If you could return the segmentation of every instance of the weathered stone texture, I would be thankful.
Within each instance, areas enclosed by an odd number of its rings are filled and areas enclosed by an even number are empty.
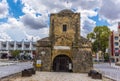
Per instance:
[[[91,70],[93,66],[92,59],[92,57],[91,54],[92,56],[91,51],[86,51],[86,50],[82,48],[81,50],[81,48],[75,49],[77,48],[73,48],[73,65],[74,63],[73,68],[73,72],[89,72],[89,70]]]
[[[42,63],[41,70],[44,71],[53,71],[53,64],[55,57],[61,55],[65,55],[69,57],[72,62],[72,71],[75,72],[88,72],[91,68],[92,70],[93,65],[92,60],[91,47],[91,43],[86,39],[81,36],[80,35],[80,13],[75,13],[70,10],[63,10],[58,13],[50,15],[50,30],[49,37],[45,38],[42,39],[37,42],[37,55],[36,59],[41,59]],[[69,48],[70,49],[60,49],[62,48],[57,49],[53,48],[56,46],[61,46]],[[63,25],[66,25],[66,31],[63,31]],[[45,54],[41,54],[42,51],[45,51]],[[59,69],[61,67],[63,67],[58,65]],[[68,66],[67,62],[66,63],[67,65],[65,66]],[[55,68],[57,68],[56,66]]]
[[[80,14],[78,13],[73,13],[75,14],[71,13],[67,13],[63,11],[57,14],[51,14],[50,21],[51,19],[50,25],[51,23],[50,28],[50,38],[52,41],[54,45],[58,45],[62,46],[60,45],[67,46],[71,46],[73,41],[77,41],[77,38],[81,37],[80,36]],[[65,32],[63,32],[62,27],[65,23],[67,26],[67,31]]]
[[[42,67],[40,69],[36,67],[36,69],[46,71],[50,71],[51,69],[51,57],[52,59],[51,54],[51,43],[48,38],[45,38],[37,42],[37,53],[36,60],[40,60],[38,59],[42,60],[41,65]],[[44,52],[44,54],[41,53]]]

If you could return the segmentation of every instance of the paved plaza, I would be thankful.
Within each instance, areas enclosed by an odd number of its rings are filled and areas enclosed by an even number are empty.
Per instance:
[[[6,78],[6,80],[11,81],[101,81],[103,80],[93,79],[90,77],[89,78],[87,73],[83,74],[84,73],[74,73],[60,72],[36,72],[36,74],[31,76],[32,77],[22,77],[20,76],[12,78]],[[0,78],[11,75],[12,74],[14,74],[20,72],[25,69],[32,67],[33,67],[32,64],[32,62],[11,62],[14,64],[9,63],[11,64],[8,63],[8,66],[5,62],[6,65],[4,66],[0,66]]]
[[[10,81],[103,81],[101,80],[95,79],[91,79],[91,77],[88,77],[87,72],[86,74],[80,73],[72,73],[58,72],[60,73],[56,72],[36,72],[36,74],[34,75],[31,76],[33,77],[24,77],[24,78],[20,76],[16,78],[11,79]],[[25,69],[33,67],[32,64],[32,62],[9,62],[7,63],[1,62],[0,69],[0,78],[11,75],[12,74],[14,74],[20,72]],[[102,72],[102,75],[113,79],[117,81],[119,81],[120,79],[120,67],[115,65],[113,62],[111,65],[108,63],[100,63],[98,64],[94,64],[94,69],[97,69],[101,74]]]
[[[103,80],[96,79],[92,79],[90,76],[89,78],[87,74],[79,73],[73,73],[59,72],[37,72],[36,74],[31,76],[32,77],[20,77],[13,79],[9,80],[12,81],[101,81]]]

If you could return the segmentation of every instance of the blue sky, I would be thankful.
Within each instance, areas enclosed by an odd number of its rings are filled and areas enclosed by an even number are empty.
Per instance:
[[[99,15],[97,14],[96,16],[90,17],[88,17],[96,22],[96,24],[94,25],[99,26],[103,26],[104,25],[109,26],[110,24],[106,21],[108,20],[103,19],[99,20]]]
[[[95,26],[99,26],[106,25],[112,30],[117,30],[117,24],[120,20],[120,2],[119,0],[113,1],[115,0],[68,0],[68,4],[66,1],[66,0],[31,0],[32,1],[26,0],[0,0],[0,41],[8,41],[12,40],[16,41],[29,40],[35,39],[33,40],[35,41],[44,37],[48,36],[49,32],[49,25],[50,19],[49,21],[50,15],[50,13],[55,13],[60,12],[58,11],[68,8],[66,9],[70,9],[76,13],[81,13],[81,35],[84,37],[93,30]]]
[[[16,18],[20,18],[18,17],[24,15],[24,13],[22,11],[23,6],[24,6],[21,2],[21,0],[19,0],[16,2],[13,1],[15,0],[7,0],[7,1],[9,8],[9,14]]]

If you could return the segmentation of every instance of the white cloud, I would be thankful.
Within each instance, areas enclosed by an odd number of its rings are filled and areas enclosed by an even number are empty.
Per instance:
[[[18,28],[18,29],[23,27],[24,26],[22,22],[21,22],[15,18],[11,17],[9,17],[7,23],[8,25],[9,23],[9,27],[12,28]]]
[[[14,4],[15,3],[19,0],[14,0]]]
[[[71,3],[72,1],[72,7],[74,8],[81,7],[81,9],[88,10],[98,8],[101,4],[101,0],[70,0]]]
[[[112,0],[106,1],[108,0],[102,0],[102,5],[99,12],[102,16],[106,18],[111,20],[115,20],[119,18],[120,18],[120,8],[119,10],[120,6],[120,1],[117,0],[117,4],[116,1]]]
[[[95,0],[97,1],[91,0],[80,0],[82,1],[76,0],[70,0],[68,3],[68,4],[67,6],[67,1],[66,3],[65,0],[56,0],[58,1],[54,0],[51,1],[47,0],[38,1],[34,0],[31,1],[27,0],[22,0],[22,3],[26,5],[25,6],[23,9],[23,12],[27,14],[29,13],[32,16],[28,16],[25,18],[26,15],[24,16],[22,20],[24,23],[27,23],[29,24],[29,28],[31,26],[33,27],[31,28],[35,28],[35,26],[32,26],[34,24],[30,25],[31,22],[33,22],[31,23],[36,22],[37,22],[37,19],[38,17],[34,17],[33,15],[35,15],[37,13],[41,13],[42,15],[41,20],[39,16],[39,25],[40,26],[36,26],[36,28],[36,29],[39,28],[44,28],[42,27],[46,24],[44,22],[48,20],[48,16],[47,15],[50,13],[59,12],[61,10],[67,8],[65,7],[70,6],[70,8],[76,8],[78,13],[79,11],[81,14],[82,20],[81,18],[82,25],[82,29],[80,30],[85,31],[87,31],[87,33],[92,31],[93,27],[91,26],[95,26],[95,21],[92,20],[88,18],[88,16],[90,17],[98,15],[96,14],[98,13],[93,10],[91,10],[96,8],[96,7],[98,8],[101,4],[101,0]],[[29,23],[27,22],[29,21],[31,20],[29,18],[32,17],[31,19],[33,19]],[[23,20],[25,20],[28,21],[26,22]],[[40,24],[40,22],[42,22],[42,24]],[[46,14],[46,17],[45,15],[43,14]],[[36,20],[36,21],[32,21],[35,20]],[[36,5],[33,5],[34,4]],[[45,19],[47,20],[44,20]]]
[[[6,0],[2,0],[0,4],[0,18],[3,18],[7,16],[8,14],[8,5]]]
[[[38,36],[30,35],[25,32],[24,33],[26,37],[26,39],[25,41],[29,40],[27,41],[36,41],[40,39],[42,39]]]
[[[24,5],[23,9],[22,10],[25,14],[29,14],[27,13],[31,14],[35,14],[36,12],[33,8],[32,6],[27,3],[23,3]]]
[[[27,13],[31,13],[28,11],[32,10],[30,11],[35,11],[37,13],[45,14],[47,12],[51,13],[58,12],[61,10],[68,8],[67,7],[65,0],[50,0],[52,1],[46,0],[40,0],[42,1],[38,0],[37,1],[35,0],[30,1],[28,0],[22,0],[22,3],[26,5],[25,6],[23,9],[23,12]],[[72,5],[72,3],[69,4]],[[36,5],[33,5],[34,4]]]
[[[109,27],[111,30],[115,30],[116,32],[118,25],[117,27],[119,20],[120,22],[120,8],[119,10],[120,6],[120,0],[115,0],[117,1],[111,0],[107,1],[109,0],[102,0],[102,4],[100,8],[99,12],[98,12],[101,18],[107,20],[110,25]]]
[[[91,19],[88,18],[91,17],[98,15],[96,14],[98,13],[93,10],[86,10],[80,9],[76,11],[80,13],[81,13],[81,23],[80,21],[81,25],[81,35],[85,37],[86,37],[87,34],[93,31],[93,29],[96,25],[95,26],[96,22]]]
[[[108,27],[112,30],[111,31],[115,30],[113,31],[117,31],[118,27],[118,23],[114,23],[116,24],[112,24],[111,26]]]
[[[81,27],[82,25],[81,30],[81,35],[85,37],[86,37],[87,34],[93,31],[93,30],[96,25],[95,26],[95,21],[94,21],[90,19],[88,19],[84,20],[81,24],[82,24]]]
[[[28,33],[29,33],[27,36],[30,36],[28,35],[34,32],[32,31],[28,31],[30,30],[26,28],[22,23],[22,22],[14,18],[11,17],[7,19],[9,20],[5,23],[1,24],[0,25],[0,40],[7,40],[8,41],[13,40],[20,41],[27,38],[26,36],[25,32]],[[33,35],[34,40],[35,39],[38,38],[37,33],[39,30],[38,31],[36,30],[37,31],[35,35]]]
[[[5,23],[0,24],[0,32],[2,32],[2,34],[0,34],[6,37],[4,38],[2,37],[1,39],[5,40],[3,39],[7,38],[8,42],[10,40],[17,40],[18,39],[19,41],[20,37],[22,40],[22,36],[20,35],[23,35],[21,30],[21,26],[23,26],[21,22],[20,22],[14,18],[10,17],[8,17],[8,21]],[[19,34],[19,32],[20,32],[20,33]],[[6,35],[7,36],[5,36],[5,35]]]
[[[12,41],[13,40],[8,34],[4,32],[0,32],[0,41]]]
[[[29,14],[26,14],[20,18],[22,20],[20,21],[24,23],[23,24],[27,27],[34,29],[38,29],[42,28],[47,27],[47,22],[45,22],[45,19],[41,16],[37,17],[33,15]]]
[[[86,36],[87,33],[91,32],[94,27],[96,22],[88,18],[90,17],[97,16],[95,15],[99,14],[101,18],[98,19],[100,19],[104,18],[105,19],[111,23],[111,29],[116,29],[114,28],[113,28],[117,21],[119,21],[120,16],[119,12],[119,5],[120,1],[118,0],[117,0],[113,2],[113,0],[108,1],[106,0],[67,0],[69,1],[67,5],[67,3],[66,0],[31,0],[21,0],[23,5],[24,5],[22,10],[24,14],[18,19],[12,17],[8,17],[8,21],[6,23],[2,24],[0,24],[0,31],[2,31],[9,35],[7,36],[9,36],[13,39],[17,40],[17,39],[21,38],[21,40],[26,38],[30,40],[33,36],[35,41],[36,40],[43,37],[48,36],[49,32],[49,28],[48,26],[49,20],[49,16],[47,16],[51,13],[56,13],[63,9],[67,8],[69,5],[69,8],[76,9],[75,13],[76,12],[80,12],[81,14],[81,28],[82,36]],[[4,9],[4,12],[0,12],[0,17],[5,17],[9,15],[8,12],[8,5],[6,1],[7,0],[3,0],[0,4],[1,5],[2,3],[2,7],[0,7],[0,11],[3,9]],[[97,8],[100,11],[98,12],[93,10]],[[18,0],[14,0],[15,4],[17,1]],[[114,7],[111,7],[111,3],[112,5]],[[106,4],[107,2],[107,6]],[[39,15],[36,15],[37,14]],[[116,21],[113,21],[114,20]]]
[[[89,17],[96,16],[97,14],[98,13],[92,10],[82,10],[81,13],[81,17],[86,17],[84,16]]]
[[[35,37],[36,39],[36,36],[40,38],[48,37],[49,32],[49,28],[44,28],[36,30],[25,28],[23,30],[26,37],[29,39],[28,37],[30,37],[27,35],[31,35],[29,36],[34,38]]]

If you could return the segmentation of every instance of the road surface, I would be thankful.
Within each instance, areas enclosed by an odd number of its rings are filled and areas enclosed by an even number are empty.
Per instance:
[[[32,62],[18,62],[12,65],[2,66],[0,66],[0,78],[11,75],[12,74],[14,74],[20,72],[25,69],[33,67],[32,64]]]

